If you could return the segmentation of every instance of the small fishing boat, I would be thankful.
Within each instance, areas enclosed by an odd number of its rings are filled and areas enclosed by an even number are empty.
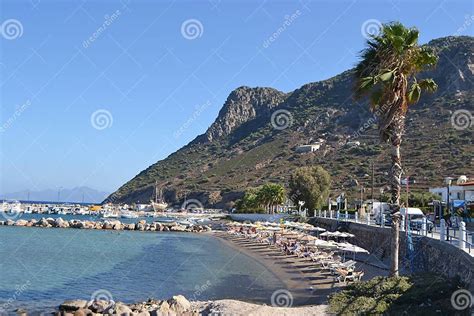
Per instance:
[[[119,218],[119,214],[115,212],[109,211],[107,211],[102,214],[103,219],[104,218]]]
[[[121,214],[121,218],[134,219],[139,217],[138,214],[134,213],[135,212],[126,211],[122,211]]]

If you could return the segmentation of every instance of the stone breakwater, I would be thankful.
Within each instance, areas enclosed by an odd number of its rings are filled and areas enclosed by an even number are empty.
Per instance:
[[[63,302],[59,307],[59,310],[54,315],[69,316],[104,315],[138,315],[142,316],[161,315],[200,315],[200,310],[194,306],[183,295],[178,295],[166,300],[160,300],[150,299],[147,301],[131,304],[127,304],[110,300],[93,300],[89,301],[83,300],[71,300]]]
[[[186,232],[206,232],[212,230],[208,225],[185,225],[174,222],[170,223],[164,223],[158,222],[148,223],[144,220],[141,220],[136,223],[127,224],[117,220],[92,221],[86,220],[64,220],[61,218],[43,218],[39,220],[32,219],[28,220],[19,219],[15,221],[11,220],[4,221],[0,221],[0,226],[40,227],[43,228],[66,228],[85,229],[108,230],[152,231],[163,231]]]

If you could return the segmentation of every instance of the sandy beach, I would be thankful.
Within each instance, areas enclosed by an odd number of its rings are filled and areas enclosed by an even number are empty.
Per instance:
[[[275,247],[256,243],[250,240],[220,231],[215,231],[211,233],[228,246],[253,258],[262,264],[286,285],[287,295],[280,301],[276,300],[276,307],[247,303],[231,300],[223,300],[212,302],[210,306],[214,307],[216,311],[227,313],[263,315],[288,315],[292,314],[305,315],[322,315],[326,314],[328,295],[343,288],[346,284],[337,282],[330,272],[321,270],[318,265],[307,258],[300,258],[294,255],[286,255],[282,253]],[[365,274],[364,279],[369,279],[377,275],[385,275],[386,271],[359,261],[356,266],[358,270],[363,270]]]

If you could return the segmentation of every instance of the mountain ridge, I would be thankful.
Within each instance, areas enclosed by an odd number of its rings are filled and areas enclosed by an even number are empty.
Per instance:
[[[308,83],[288,93],[266,87],[239,87],[231,92],[215,120],[204,134],[198,136],[186,146],[144,170],[108,197],[108,201],[127,202],[147,201],[152,195],[155,178],[164,186],[166,199],[179,206],[185,195],[198,199],[207,206],[230,207],[233,200],[241,195],[247,186],[256,186],[266,181],[285,182],[292,168],[308,164],[321,164],[334,175],[333,190],[338,191],[354,191],[353,184],[366,176],[367,172],[359,172],[354,163],[366,164],[368,156],[381,161],[377,169],[382,179],[384,170],[383,145],[379,144],[375,126],[363,127],[373,116],[365,101],[356,101],[352,98],[353,68],[325,80]],[[423,96],[419,103],[411,108],[407,123],[409,132],[405,147],[407,158],[418,152],[411,150],[412,144],[408,141],[415,136],[422,138],[429,134],[436,148],[445,143],[445,136],[470,153],[463,143],[467,138],[467,145],[472,144],[471,129],[459,132],[449,127],[449,112],[461,107],[472,111],[473,106],[474,42],[473,37],[461,36],[431,40],[427,45],[437,52],[440,58],[437,68],[423,73],[420,77],[433,77],[439,86],[437,94]],[[272,128],[271,119],[275,110],[286,110],[290,115],[291,125],[282,130]],[[325,143],[317,154],[302,155],[294,153],[296,146],[313,142],[322,137]],[[423,171],[423,162],[407,161],[409,167],[419,171],[426,181],[439,181],[439,175],[432,175],[430,170]],[[442,127],[447,133],[439,140],[435,138],[436,134],[429,128],[429,124]],[[356,135],[362,144],[360,148],[347,148],[345,144]],[[446,161],[441,163],[433,161],[431,165],[448,169],[451,162]],[[423,130],[425,134],[419,134],[417,130],[411,130],[412,125]],[[462,159],[454,156],[453,163],[461,164]],[[462,167],[458,172],[469,172],[468,168]],[[434,110],[427,113],[427,105],[431,105]],[[378,186],[383,188],[383,180],[379,180]],[[467,155],[468,167],[473,164]],[[363,135],[356,134],[362,127]],[[451,153],[457,152],[454,148]]]

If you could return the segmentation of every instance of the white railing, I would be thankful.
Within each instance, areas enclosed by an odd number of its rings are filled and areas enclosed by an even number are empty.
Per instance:
[[[426,218],[424,218],[420,228],[416,227],[411,229],[412,233],[419,236],[424,236],[450,243],[450,244],[459,248],[474,256],[474,234],[467,231],[465,223],[461,221],[458,228],[450,227],[446,224],[444,219],[441,220],[439,226],[433,225],[432,229],[429,229],[428,223]],[[389,222],[386,221],[385,214],[381,214],[378,220],[373,219],[371,215],[367,214],[362,220],[359,216],[359,213],[349,214],[348,211],[322,211],[320,210],[315,213],[316,217],[333,219],[342,222],[352,222],[376,227],[389,228]],[[404,216],[402,216],[401,227],[401,231],[406,231],[406,225]]]

